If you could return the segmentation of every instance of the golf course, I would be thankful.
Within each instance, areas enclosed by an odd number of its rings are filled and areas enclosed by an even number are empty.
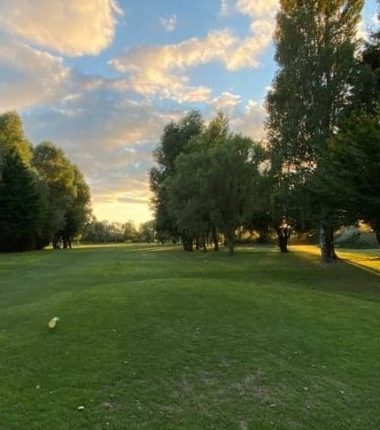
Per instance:
[[[316,247],[291,247],[288,255],[270,247],[237,248],[235,257],[229,257],[227,251],[186,253],[176,247],[153,245],[82,246],[69,251],[36,251],[19,254],[2,254],[0,260],[0,430],[159,429],[165,430],[192,429],[359,430],[380,428],[379,396],[380,378],[380,258],[377,250],[339,252],[342,261],[328,265],[321,264]],[[59,319],[54,329],[48,329],[48,322],[55,317]]]

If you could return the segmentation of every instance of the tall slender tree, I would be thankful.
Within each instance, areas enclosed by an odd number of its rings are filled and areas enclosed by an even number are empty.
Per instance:
[[[319,175],[319,167],[327,152],[328,142],[335,132],[349,102],[348,97],[355,69],[355,52],[357,45],[356,36],[363,0],[281,0],[275,35],[276,51],[276,59],[279,69],[273,83],[273,90],[269,93],[267,101],[269,116],[267,127],[272,156],[272,166],[280,181],[285,181],[287,185],[286,192],[290,194],[306,184],[315,175]],[[314,211],[319,213],[320,245],[323,262],[331,262],[335,257],[333,238],[333,213],[326,200],[322,196],[314,205]]]

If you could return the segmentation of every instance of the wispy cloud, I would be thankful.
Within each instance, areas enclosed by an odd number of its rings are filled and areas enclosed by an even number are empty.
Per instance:
[[[177,25],[177,16],[174,14],[168,17],[162,17],[160,18],[160,22],[163,28],[168,32],[172,32],[176,29]]]
[[[216,109],[214,110],[223,110],[226,114],[231,115],[235,109],[241,102],[241,96],[236,94],[233,94],[229,92],[223,92],[222,94],[216,97],[211,101],[211,105]]]
[[[221,16],[226,16],[230,13],[231,7],[231,0],[220,0],[220,12]]]

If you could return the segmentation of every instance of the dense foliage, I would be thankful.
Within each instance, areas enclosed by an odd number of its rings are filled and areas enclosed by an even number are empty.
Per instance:
[[[192,112],[177,124],[173,123],[164,130],[160,146],[155,153],[160,154],[159,167],[152,169],[151,174],[156,214],[156,228],[159,235],[171,234],[171,239],[181,238],[185,250],[193,251],[193,244],[206,251],[208,242],[212,242],[216,251],[219,247],[218,233],[222,233],[232,255],[234,251],[237,228],[242,225],[257,197],[255,193],[262,176],[259,171],[259,166],[263,159],[263,149],[249,138],[230,132],[227,118],[220,112],[206,128],[197,112]],[[169,156],[171,133],[168,137],[168,130],[179,129],[185,125],[194,124],[194,118],[198,126],[191,128],[196,132],[189,133],[181,146],[177,145],[175,158]],[[166,213],[166,224],[161,223],[162,213]],[[161,182],[156,181],[157,176],[162,178]]]
[[[55,248],[62,246],[66,248],[71,247],[71,242],[81,231],[88,219],[90,212],[90,191],[80,170],[68,160],[62,150],[58,148],[51,143],[45,142],[33,148],[24,135],[21,119],[16,112],[8,112],[0,115],[0,251],[19,251],[43,248],[51,242]]]

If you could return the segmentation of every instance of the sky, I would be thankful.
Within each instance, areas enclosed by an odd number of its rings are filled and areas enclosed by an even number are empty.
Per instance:
[[[256,139],[262,138],[265,113],[263,103],[276,69],[272,39],[278,0],[0,0],[0,112],[15,109],[21,114],[26,134],[34,145],[44,141],[50,141],[61,147],[67,155],[83,172],[91,188],[93,213],[98,219],[123,222],[133,220],[138,223],[151,219],[148,171],[153,164],[152,151],[158,145],[164,125],[173,120],[177,120],[192,109],[199,109],[207,120],[220,108],[231,117],[231,127]],[[376,0],[366,0],[361,31],[366,32],[376,23]]]

